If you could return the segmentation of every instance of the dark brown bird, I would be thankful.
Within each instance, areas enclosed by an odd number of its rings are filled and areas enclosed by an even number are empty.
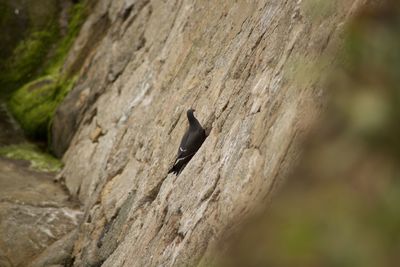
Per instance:
[[[189,124],[189,127],[184,135],[182,139],[178,150],[177,157],[172,168],[167,173],[173,173],[179,175],[180,173],[202,145],[206,138],[205,130],[204,129],[194,115],[194,109],[189,109],[187,112],[187,116]]]

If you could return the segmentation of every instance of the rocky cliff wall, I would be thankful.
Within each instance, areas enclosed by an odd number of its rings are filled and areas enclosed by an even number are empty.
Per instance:
[[[272,191],[292,167],[298,155],[297,145],[303,134],[315,119],[324,101],[323,79],[319,74],[321,70],[328,70],[334,59],[331,53],[337,49],[346,20],[366,1],[212,1],[123,1],[99,0],[94,6],[64,66],[64,70],[81,69],[75,88],[58,109],[53,125],[54,150],[61,154],[67,149],[64,156],[65,168],[58,177],[85,206],[85,215],[73,250],[74,266],[177,266],[206,264],[213,253],[216,242],[224,232],[233,228],[269,196]],[[166,175],[172,163],[181,137],[187,125],[185,111],[191,107],[195,108],[198,119],[207,128],[208,138],[193,159],[179,176]]]

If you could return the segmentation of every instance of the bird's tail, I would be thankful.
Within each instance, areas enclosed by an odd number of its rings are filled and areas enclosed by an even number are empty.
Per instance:
[[[178,176],[183,170],[186,167],[187,163],[184,164],[180,167],[179,167],[176,165],[175,165],[168,171],[168,175],[170,173],[173,173]]]
[[[176,168],[175,164],[168,172],[168,175],[170,173],[174,173],[176,176],[178,174],[178,170],[176,170],[175,166]]]

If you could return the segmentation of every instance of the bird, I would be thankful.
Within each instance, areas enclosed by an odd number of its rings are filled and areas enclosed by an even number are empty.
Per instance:
[[[189,126],[182,138],[177,154],[176,159],[172,167],[167,173],[173,173],[179,175],[181,172],[199,149],[205,140],[206,136],[205,130],[199,122],[194,115],[195,110],[191,108],[187,110],[187,117],[189,124]]]

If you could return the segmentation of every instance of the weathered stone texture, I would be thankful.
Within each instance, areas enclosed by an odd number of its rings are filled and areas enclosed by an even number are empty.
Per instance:
[[[0,158],[0,266],[27,266],[35,256],[43,251],[50,245],[72,231],[77,227],[79,219],[83,213],[72,203],[68,201],[69,195],[59,185],[54,183],[52,179],[53,174],[41,173],[29,170],[26,162]]]
[[[77,64],[83,65],[76,88],[59,109],[75,114],[70,127],[62,130],[75,133],[64,157],[65,167],[60,177],[71,192],[86,205],[85,221],[80,227],[73,254],[76,266],[191,266],[205,262],[205,255],[212,255],[213,245],[223,232],[233,227],[260,203],[266,199],[279,181],[291,168],[298,154],[297,143],[317,115],[324,98],[324,90],[319,71],[328,68],[334,60],[330,53],[335,50],[343,30],[343,23],[364,1],[336,1],[332,5],[321,1],[156,1],[99,0],[85,25],[66,64],[66,69]],[[198,119],[207,128],[209,135],[202,147],[179,177],[166,174],[174,159],[176,149],[187,125],[185,111],[191,107],[195,108]],[[59,112],[55,119],[58,124],[68,117],[68,112]],[[93,31],[100,35],[91,46]],[[98,33],[98,25],[102,25],[102,32]]]

